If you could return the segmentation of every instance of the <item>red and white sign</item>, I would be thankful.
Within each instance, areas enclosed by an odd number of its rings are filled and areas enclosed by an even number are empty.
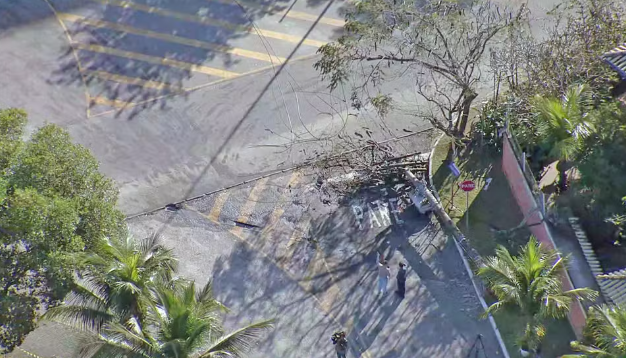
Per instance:
[[[466,180],[459,184],[459,186],[463,191],[468,192],[474,190],[476,185],[475,184],[474,182],[470,180]]]

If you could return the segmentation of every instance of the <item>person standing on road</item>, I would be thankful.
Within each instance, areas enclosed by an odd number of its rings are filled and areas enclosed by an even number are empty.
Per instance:
[[[383,260],[379,262],[378,269],[378,288],[379,292],[383,295],[386,294],[387,290],[388,281],[390,276],[390,272],[388,264],[386,260]]]
[[[342,332],[336,332],[332,337],[332,341],[335,346],[335,349],[337,354],[337,358],[346,358],[347,349],[348,345],[345,332],[341,331]]]
[[[400,264],[399,262],[399,269],[397,275],[397,289],[396,293],[401,297],[404,298],[405,294],[406,273],[405,264],[401,262]]]

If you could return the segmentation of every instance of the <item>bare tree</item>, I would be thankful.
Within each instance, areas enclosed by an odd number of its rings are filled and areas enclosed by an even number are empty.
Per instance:
[[[392,0],[362,0],[347,15],[346,34],[333,43],[323,46],[319,51],[323,57],[314,65],[330,83],[330,88],[335,89],[338,85],[348,83],[350,75],[357,73],[360,77],[352,86],[352,104],[357,108],[368,102],[382,115],[386,114],[393,104],[390,95],[381,93],[372,96],[370,88],[377,87],[389,78],[391,65],[400,65],[401,76],[413,75],[415,79],[415,92],[426,102],[415,116],[427,120],[435,127],[452,137],[463,138],[466,129],[472,104],[478,95],[478,86],[481,79],[481,68],[486,66],[483,56],[488,47],[497,45],[492,40],[504,29],[518,23],[527,13],[523,6],[514,14],[486,0],[451,1],[429,0],[422,2]]]

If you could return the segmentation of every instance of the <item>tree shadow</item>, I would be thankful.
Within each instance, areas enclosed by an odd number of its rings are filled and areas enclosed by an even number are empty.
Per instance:
[[[312,280],[320,280],[319,291],[330,290],[333,284],[341,288],[341,299],[334,302],[331,311],[341,323],[352,327],[348,332],[348,337],[352,344],[352,355],[359,357],[366,351],[378,351],[400,342],[398,356],[448,357],[458,356],[469,349],[477,332],[482,332],[488,339],[491,351],[496,351],[498,347],[488,323],[478,319],[481,307],[456,249],[429,217],[419,215],[413,207],[409,207],[401,213],[390,215],[389,226],[377,226],[375,220],[371,226],[366,217],[370,208],[363,209],[366,225],[360,225],[352,207],[356,203],[383,201],[400,194],[391,187],[380,187],[361,188],[340,200],[338,206],[327,211],[317,208],[318,214],[311,226],[311,236],[317,239],[317,247],[324,252],[328,265],[328,271],[318,275]],[[389,286],[392,291],[395,287],[395,274],[398,263],[403,260],[408,266],[407,292],[404,301],[392,293],[381,298],[376,295],[376,269],[377,253],[383,253],[393,269]]]
[[[255,36],[254,22],[265,16],[285,9],[288,4],[286,0],[272,2],[252,1],[253,5],[243,9],[235,2],[196,0],[134,0],[129,7],[115,1],[103,4],[81,2],[81,6],[62,0],[51,0],[52,4],[62,16],[69,36],[73,42],[59,58],[59,66],[47,82],[54,85],[88,86],[92,100],[89,106],[97,112],[103,108],[117,107],[115,113],[117,118],[124,114],[129,120],[145,109],[154,108],[167,109],[169,100],[174,96],[188,98],[189,91],[230,76],[234,73],[245,73],[251,67],[278,65],[271,56],[277,56],[271,48],[259,46],[256,57],[244,58],[233,52],[232,42],[250,36]]]

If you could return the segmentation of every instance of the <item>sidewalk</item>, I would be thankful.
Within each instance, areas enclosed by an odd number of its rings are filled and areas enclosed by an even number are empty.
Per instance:
[[[316,235],[325,254],[333,280],[340,286],[341,296],[332,306],[332,313],[347,329],[348,337],[352,344],[351,356],[369,358],[412,358],[425,357],[440,358],[467,357],[478,335],[482,333],[485,353],[489,357],[503,356],[488,321],[479,319],[482,309],[455,246],[440,229],[438,224],[421,215],[412,207],[397,215],[389,214],[389,221],[377,210],[375,204],[370,205],[378,220],[369,218],[370,212],[365,209],[360,227],[354,215],[354,207],[363,207],[364,203],[382,202],[394,197],[390,189],[387,196],[381,194],[381,188],[370,188],[360,192],[351,200],[346,200],[338,205],[312,205],[311,210],[314,214],[313,227],[321,228]],[[377,292],[377,252],[384,253],[389,263],[392,275],[387,295],[380,297]],[[399,261],[407,264],[407,290],[405,298],[401,299],[393,292],[396,288],[395,278]]]

